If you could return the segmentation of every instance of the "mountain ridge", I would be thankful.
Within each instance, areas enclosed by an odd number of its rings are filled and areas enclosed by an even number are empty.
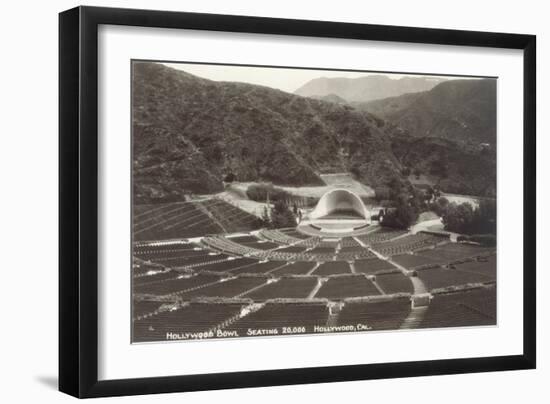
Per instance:
[[[407,93],[425,91],[446,80],[442,78],[428,77],[411,77],[407,76],[396,79],[392,79],[385,75],[378,74],[354,78],[350,78],[338,77],[334,78],[320,77],[309,81],[293,92],[298,95],[309,97],[323,97],[331,94],[340,97],[349,103],[358,102],[364,102],[401,95]]]
[[[431,136],[451,139],[459,143],[474,146],[484,142],[494,146],[496,142],[496,79],[462,79],[460,80],[450,80],[439,84],[429,91],[416,93],[409,93],[394,97],[362,103],[355,103],[354,107],[374,114],[393,123],[411,135],[419,137]]]
[[[429,173],[434,182],[442,182],[455,192],[482,192],[490,187],[492,179],[483,173],[494,171],[494,158],[482,150],[465,149],[455,140],[412,135],[393,121],[382,119],[368,111],[346,103],[314,99],[248,83],[211,81],[158,63],[134,62],[132,75],[133,191],[135,203],[152,203],[183,200],[190,194],[212,194],[223,190],[223,179],[231,172],[237,181],[250,182],[268,181],[281,186],[310,186],[323,185],[320,174],[350,172],[360,182],[374,188],[383,187],[393,180],[408,181],[405,172],[418,171]]]

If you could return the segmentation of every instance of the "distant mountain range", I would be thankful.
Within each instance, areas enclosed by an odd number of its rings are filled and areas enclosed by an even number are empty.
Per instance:
[[[395,109],[386,101],[379,104],[345,103],[339,95],[330,93],[320,99],[299,96],[266,87],[243,83],[210,81],[157,63],[140,62],[133,65],[133,178],[135,203],[149,203],[182,200],[186,194],[205,194],[222,191],[225,174],[233,173],[239,181],[269,181],[280,185],[299,186],[324,184],[319,175],[324,173],[351,172],[359,181],[374,188],[384,186],[392,178],[406,179],[404,172],[416,169],[428,174],[436,181],[445,181],[454,192],[482,193],[494,186],[495,160],[493,152],[464,147],[461,141],[441,132],[443,139],[434,131],[427,133],[413,125],[404,128],[406,120],[398,119],[409,115],[405,111],[415,108],[414,102],[396,101],[402,108]],[[457,84],[422,93],[452,92],[437,99],[451,103],[438,109],[430,103],[419,103],[428,109],[415,112],[428,121],[434,110],[443,121],[449,118],[439,110],[450,111],[459,107],[453,99],[468,103],[465,97],[454,97],[462,92]],[[474,98],[461,109],[476,111],[479,101]],[[376,109],[383,119],[370,112]],[[461,119],[477,116],[472,112]],[[473,123],[466,120],[466,126],[473,127]]]
[[[336,103],[341,104],[349,104],[346,100],[336,95],[331,93],[331,94],[320,96],[312,96],[309,98],[313,98],[319,100]]]
[[[349,103],[356,102],[364,102],[396,96],[408,93],[427,91],[445,80],[440,78],[422,77],[411,77],[407,76],[399,79],[392,79],[385,75],[370,75],[357,78],[328,78],[322,77],[311,80],[296,90],[295,94],[308,97],[312,97],[337,96]]]

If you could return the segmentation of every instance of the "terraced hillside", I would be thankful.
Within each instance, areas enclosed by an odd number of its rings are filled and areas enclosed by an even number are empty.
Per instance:
[[[149,205],[135,205],[133,213],[133,236],[135,241],[154,240],[162,240],[178,238],[186,238],[202,236],[208,234],[231,233],[256,229],[258,225],[258,218],[220,199],[212,198],[207,200],[192,202],[178,202]]]

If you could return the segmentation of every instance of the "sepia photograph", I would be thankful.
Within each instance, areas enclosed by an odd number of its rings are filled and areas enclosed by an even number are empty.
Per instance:
[[[171,61],[132,60],[131,64],[132,186],[132,258],[131,271],[132,343],[311,335],[497,326],[497,78],[406,72],[354,71],[289,67],[229,65]]]

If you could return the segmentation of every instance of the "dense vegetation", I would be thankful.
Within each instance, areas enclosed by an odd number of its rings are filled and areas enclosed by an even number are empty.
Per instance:
[[[474,80],[462,80],[450,80],[439,84],[429,91],[419,92],[360,104],[356,104],[357,108],[368,111],[395,124],[404,131],[413,136],[420,137],[436,137],[448,139],[466,145],[476,147],[481,143],[488,143],[494,147],[496,140],[496,80],[492,79]]]
[[[133,172],[134,202],[140,204],[164,202],[175,202],[184,200],[184,195],[190,191],[201,194],[218,192],[224,190],[220,179],[222,175],[220,170],[215,166],[210,165],[202,152],[187,139],[176,134],[178,133],[162,127],[138,125],[134,125],[133,135],[134,139],[133,145],[134,149]]]
[[[388,121],[385,128],[392,138],[392,151],[405,172],[427,178],[432,185],[437,184],[443,192],[491,197],[496,196],[496,80],[450,80],[437,85],[430,91],[420,92],[364,103],[354,104],[357,108],[368,111]]]
[[[389,182],[386,188],[378,189],[377,198],[385,198],[378,201],[386,207],[385,212],[380,222],[382,226],[406,229],[416,222],[420,212],[426,209],[427,205],[427,194],[414,188],[410,183],[396,178]],[[380,193],[383,189],[383,194]]]
[[[133,66],[133,178],[135,203],[152,203],[182,200],[189,194],[209,194],[222,191],[224,181],[270,182],[275,185],[312,186],[324,184],[318,174],[350,171],[357,180],[376,189],[378,195],[389,193],[391,183],[397,181],[406,189],[409,185],[408,175],[423,175],[446,192],[491,196],[495,194],[496,161],[493,144],[479,149],[480,141],[494,138],[494,112],[485,105],[491,101],[491,80],[468,80],[444,82],[414,98],[414,102],[403,102],[399,97],[399,108],[389,114],[381,106],[377,111],[389,122],[361,109],[339,102],[331,102],[298,96],[269,88],[242,83],[209,81],[156,63],[137,62]],[[253,191],[252,199],[265,201],[259,189]],[[394,206],[405,205],[397,199],[392,198]],[[414,125],[406,118],[415,115]]]
[[[416,138],[406,135],[393,135],[392,140],[392,151],[404,168],[402,172],[403,175],[422,175],[428,178],[443,191],[449,193],[496,197],[496,155],[487,149],[471,149],[460,147],[453,141],[441,138],[427,137]]]
[[[368,184],[375,184],[401,168],[392,153],[390,142],[382,127],[383,121],[349,106],[302,97],[269,88],[242,83],[209,81],[156,63],[137,62],[133,66],[133,113],[135,192],[137,202],[179,197],[192,193],[216,192],[221,189],[224,173],[232,172],[239,181],[270,181],[277,185],[323,185],[318,173],[331,172],[348,172],[353,166],[359,179]]]
[[[264,227],[273,228],[278,228],[295,227],[297,223],[296,222],[296,218],[289,207],[281,200],[276,202],[272,208],[265,208],[262,217]]]
[[[464,234],[496,234],[496,220],[497,216],[496,204],[496,200],[490,199],[484,199],[479,202],[479,206],[475,207],[468,203],[457,204],[448,202],[445,198],[439,198],[436,202],[432,204],[432,208],[442,217],[446,230]]]

